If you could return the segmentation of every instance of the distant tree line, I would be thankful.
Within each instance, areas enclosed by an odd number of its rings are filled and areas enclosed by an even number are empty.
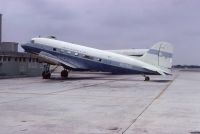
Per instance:
[[[200,66],[198,65],[173,65],[173,68],[200,68]]]

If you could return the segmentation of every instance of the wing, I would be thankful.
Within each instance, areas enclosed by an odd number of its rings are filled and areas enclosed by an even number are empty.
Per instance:
[[[39,53],[40,60],[42,60],[44,62],[55,65],[61,65],[71,69],[75,69],[78,68],[74,65],[66,62],[53,55],[42,51],[42,52]]]

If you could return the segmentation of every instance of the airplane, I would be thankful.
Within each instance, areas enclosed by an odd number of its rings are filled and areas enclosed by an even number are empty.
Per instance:
[[[134,53],[134,49],[130,54],[130,50],[102,50],[71,43],[58,40],[56,38],[42,37],[35,37],[37,38],[32,38],[30,42],[21,45],[26,52],[38,55],[43,62],[48,63],[48,65],[54,65],[63,66],[64,70],[61,71],[61,78],[68,78],[68,73],[71,71],[91,71],[110,72],[113,74],[140,74],[145,77],[145,81],[149,81],[150,79],[149,75],[161,75],[165,76],[168,75],[172,75],[172,63],[173,47],[170,43],[164,42],[159,42],[154,45],[149,49],[145,49],[141,50],[140,54],[132,57],[131,53]],[[48,67],[44,67],[44,70],[42,74],[43,79],[50,79],[52,71]]]

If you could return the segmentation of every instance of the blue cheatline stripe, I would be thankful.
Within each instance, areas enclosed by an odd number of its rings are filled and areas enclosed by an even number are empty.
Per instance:
[[[173,54],[172,56],[172,53],[162,51],[161,50],[159,55],[159,50],[151,49],[146,53],[148,53],[161,56],[161,57],[164,56],[162,57],[172,58]]]

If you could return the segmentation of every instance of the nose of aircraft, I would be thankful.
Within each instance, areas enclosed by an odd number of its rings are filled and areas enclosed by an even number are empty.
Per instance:
[[[25,50],[27,46],[27,43],[23,44],[21,44],[21,47]]]
[[[37,54],[41,52],[42,51],[33,44],[35,43],[23,43],[25,44],[21,44],[21,46],[24,50],[26,52],[30,53]]]
[[[26,51],[24,52],[29,52],[31,48],[30,46],[32,45],[29,43],[23,43],[25,44],[21,44],[21,47]]]

